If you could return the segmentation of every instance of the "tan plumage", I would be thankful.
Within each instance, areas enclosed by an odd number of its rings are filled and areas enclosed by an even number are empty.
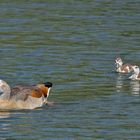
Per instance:
[[[0,108],[17,108],[30,109],[34,109],[34,108],[43,106],[47,101],[47,99],[49,95],[50,88],[52,87],[52,83],[48,82],[47,83],[39,84],[32,86],[28,86],[18,85],[12,88],[10,88],[10,87],[5,81],[1,80],[0,80],[0,90],[2,94],[1,93],[0,100]]]

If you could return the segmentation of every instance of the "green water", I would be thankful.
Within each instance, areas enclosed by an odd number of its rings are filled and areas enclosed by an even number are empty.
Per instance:
[[[111,71],[114,69],[114,60],[116,56],[121,56],[125,63],[132,63],[140,66],[140,43],[139,39],[140,35],[140,0],[119,0],[115,1],[111,0],[70,0],[40,0],[20,1],[0,0],[0,78],[6,81],[12,86],[19,84],[34,84],[46,81],[52,82],[53,86],[49,98],[50,101],[54,101],[54,106],[51,107],[47,106],[36,110],[4,111],[0,111],[0,139],[12,139],[49,140],[91,140],[127,140],[140,140],[140,96],[140,83],[137,81],[131,81],[127,78],[132,74],[118,74]]]

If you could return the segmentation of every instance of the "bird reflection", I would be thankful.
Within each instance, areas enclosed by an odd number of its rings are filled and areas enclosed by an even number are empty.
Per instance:
[[[131,90],[132,94],[139,95],[140,93],[140,82],[138,81],[132,81],[130,82]]]
[[[10,112],[2,111],[0,111],[0,119],[7,118],[11,117],[10,116]]]
[[[117,92],[121,92],[122,86],[123,88],[123,79],[121,74],[119,74],[116,81],[116,90]]]

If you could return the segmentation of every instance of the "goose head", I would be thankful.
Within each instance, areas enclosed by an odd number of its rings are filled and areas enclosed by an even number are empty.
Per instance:
[[[45,99],[46,101],[49,95],[50,89],[51,91],[52,83],[50,82],[44,82],[46,83],[38,84],[37,86],[42,92]]]

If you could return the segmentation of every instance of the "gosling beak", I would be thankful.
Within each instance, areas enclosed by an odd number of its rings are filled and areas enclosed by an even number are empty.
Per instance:
[[[116,68],[120,67],[119,66],[119,65],[116,61],[115,64]]]

